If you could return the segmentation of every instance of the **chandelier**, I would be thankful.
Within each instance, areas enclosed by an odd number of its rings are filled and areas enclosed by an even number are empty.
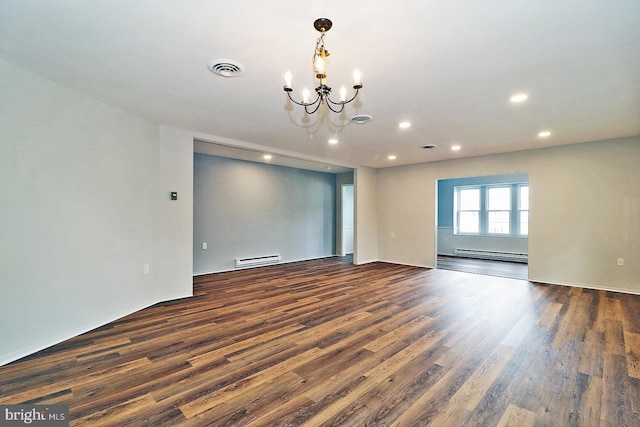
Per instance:
[[[330,110],[336,113],[342,112],[346,104],[354,100],[357,96],[359,91],[363,86],[360,80],[360,72],[356,69],[353,75],[354,80],[353,87],[355,94],[347,100],[347,92],[345,88],[341,87],[339,101],[335,101],[330,98],[331,88],[326,83],[326,58],[330,55],[329,51],[325,48],[325,34],[332,28],[332,21],[326,18],[318,18],[313,24],[315,29],[321,33],[317,41],[312,61],[314,74],[320,84],[315,88],[316,98],[311,103],[309,100],[310,92],[305,88],[303,92],[302,102],[298,102],[292,98],[291,93],[293,90],[291,83],[292,77],[289,71],[285,74],[285,83],[284,90],[292,102],[298,105],[303,106],[307,114],[312,114],[316,112],[322,104],[326,105]]]

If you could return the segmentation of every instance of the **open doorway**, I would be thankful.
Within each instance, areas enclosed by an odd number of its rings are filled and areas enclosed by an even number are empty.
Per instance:
[[[354,188],[353,184],[345,184],[341,186],[342,198],[342,210],[341,214],[342,234],[342,242],[341,255],[345,256],[353,254],[354,240]]]
[[[528,174],[524,173],[448,179],[437,180],[437,213],[436,264],[437,268],[520,279],[526,280],[528,276],[528,235],[529,193]]]

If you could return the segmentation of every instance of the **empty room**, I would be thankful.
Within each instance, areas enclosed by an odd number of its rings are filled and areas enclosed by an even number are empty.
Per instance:
[[[640,2],[568,2],[532,1],[357,3],[329,1],[221,2],[0,0],[0,425],[183,426],[605,426],[640,425],[640,32]],[[448,267],[484,262],[509,266],[516,274]]]

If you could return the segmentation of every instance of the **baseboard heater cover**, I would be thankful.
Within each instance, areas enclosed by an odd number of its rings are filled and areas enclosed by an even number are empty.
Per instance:
[[[524,253],[505,252],[501,251],[478,250],[470,249],[456,248],[453,253],[457,256],[471,258],[497,260],[515,262],[528,263],[528,254]]]
[[[240,258],[235,260],[235,268],[244,268],[258,266],[273,264],[279,263],[281,260],[281,255],[269,255],[267,256],[256,257],[246,258]]]

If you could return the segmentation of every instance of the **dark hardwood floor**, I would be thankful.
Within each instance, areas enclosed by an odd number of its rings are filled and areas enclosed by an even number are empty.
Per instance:
[[[357,266],[340,257],[196,277],[194,298],[159,304],[0,368],[0,404],[38,403],[70,405],[71,425],[110,426],[182,425],[187,426],[282,426],[286,425],[403,426],[640,426],[640,296],[566,287],[537,285],[527,281],[379,263]]]
[[[528,280],[528,265],[524,263],[493,260],[475,259],[471,258],[457,257],[438,255],[437,260],[437,268],[441,269],[502,277],[524,280]]]

